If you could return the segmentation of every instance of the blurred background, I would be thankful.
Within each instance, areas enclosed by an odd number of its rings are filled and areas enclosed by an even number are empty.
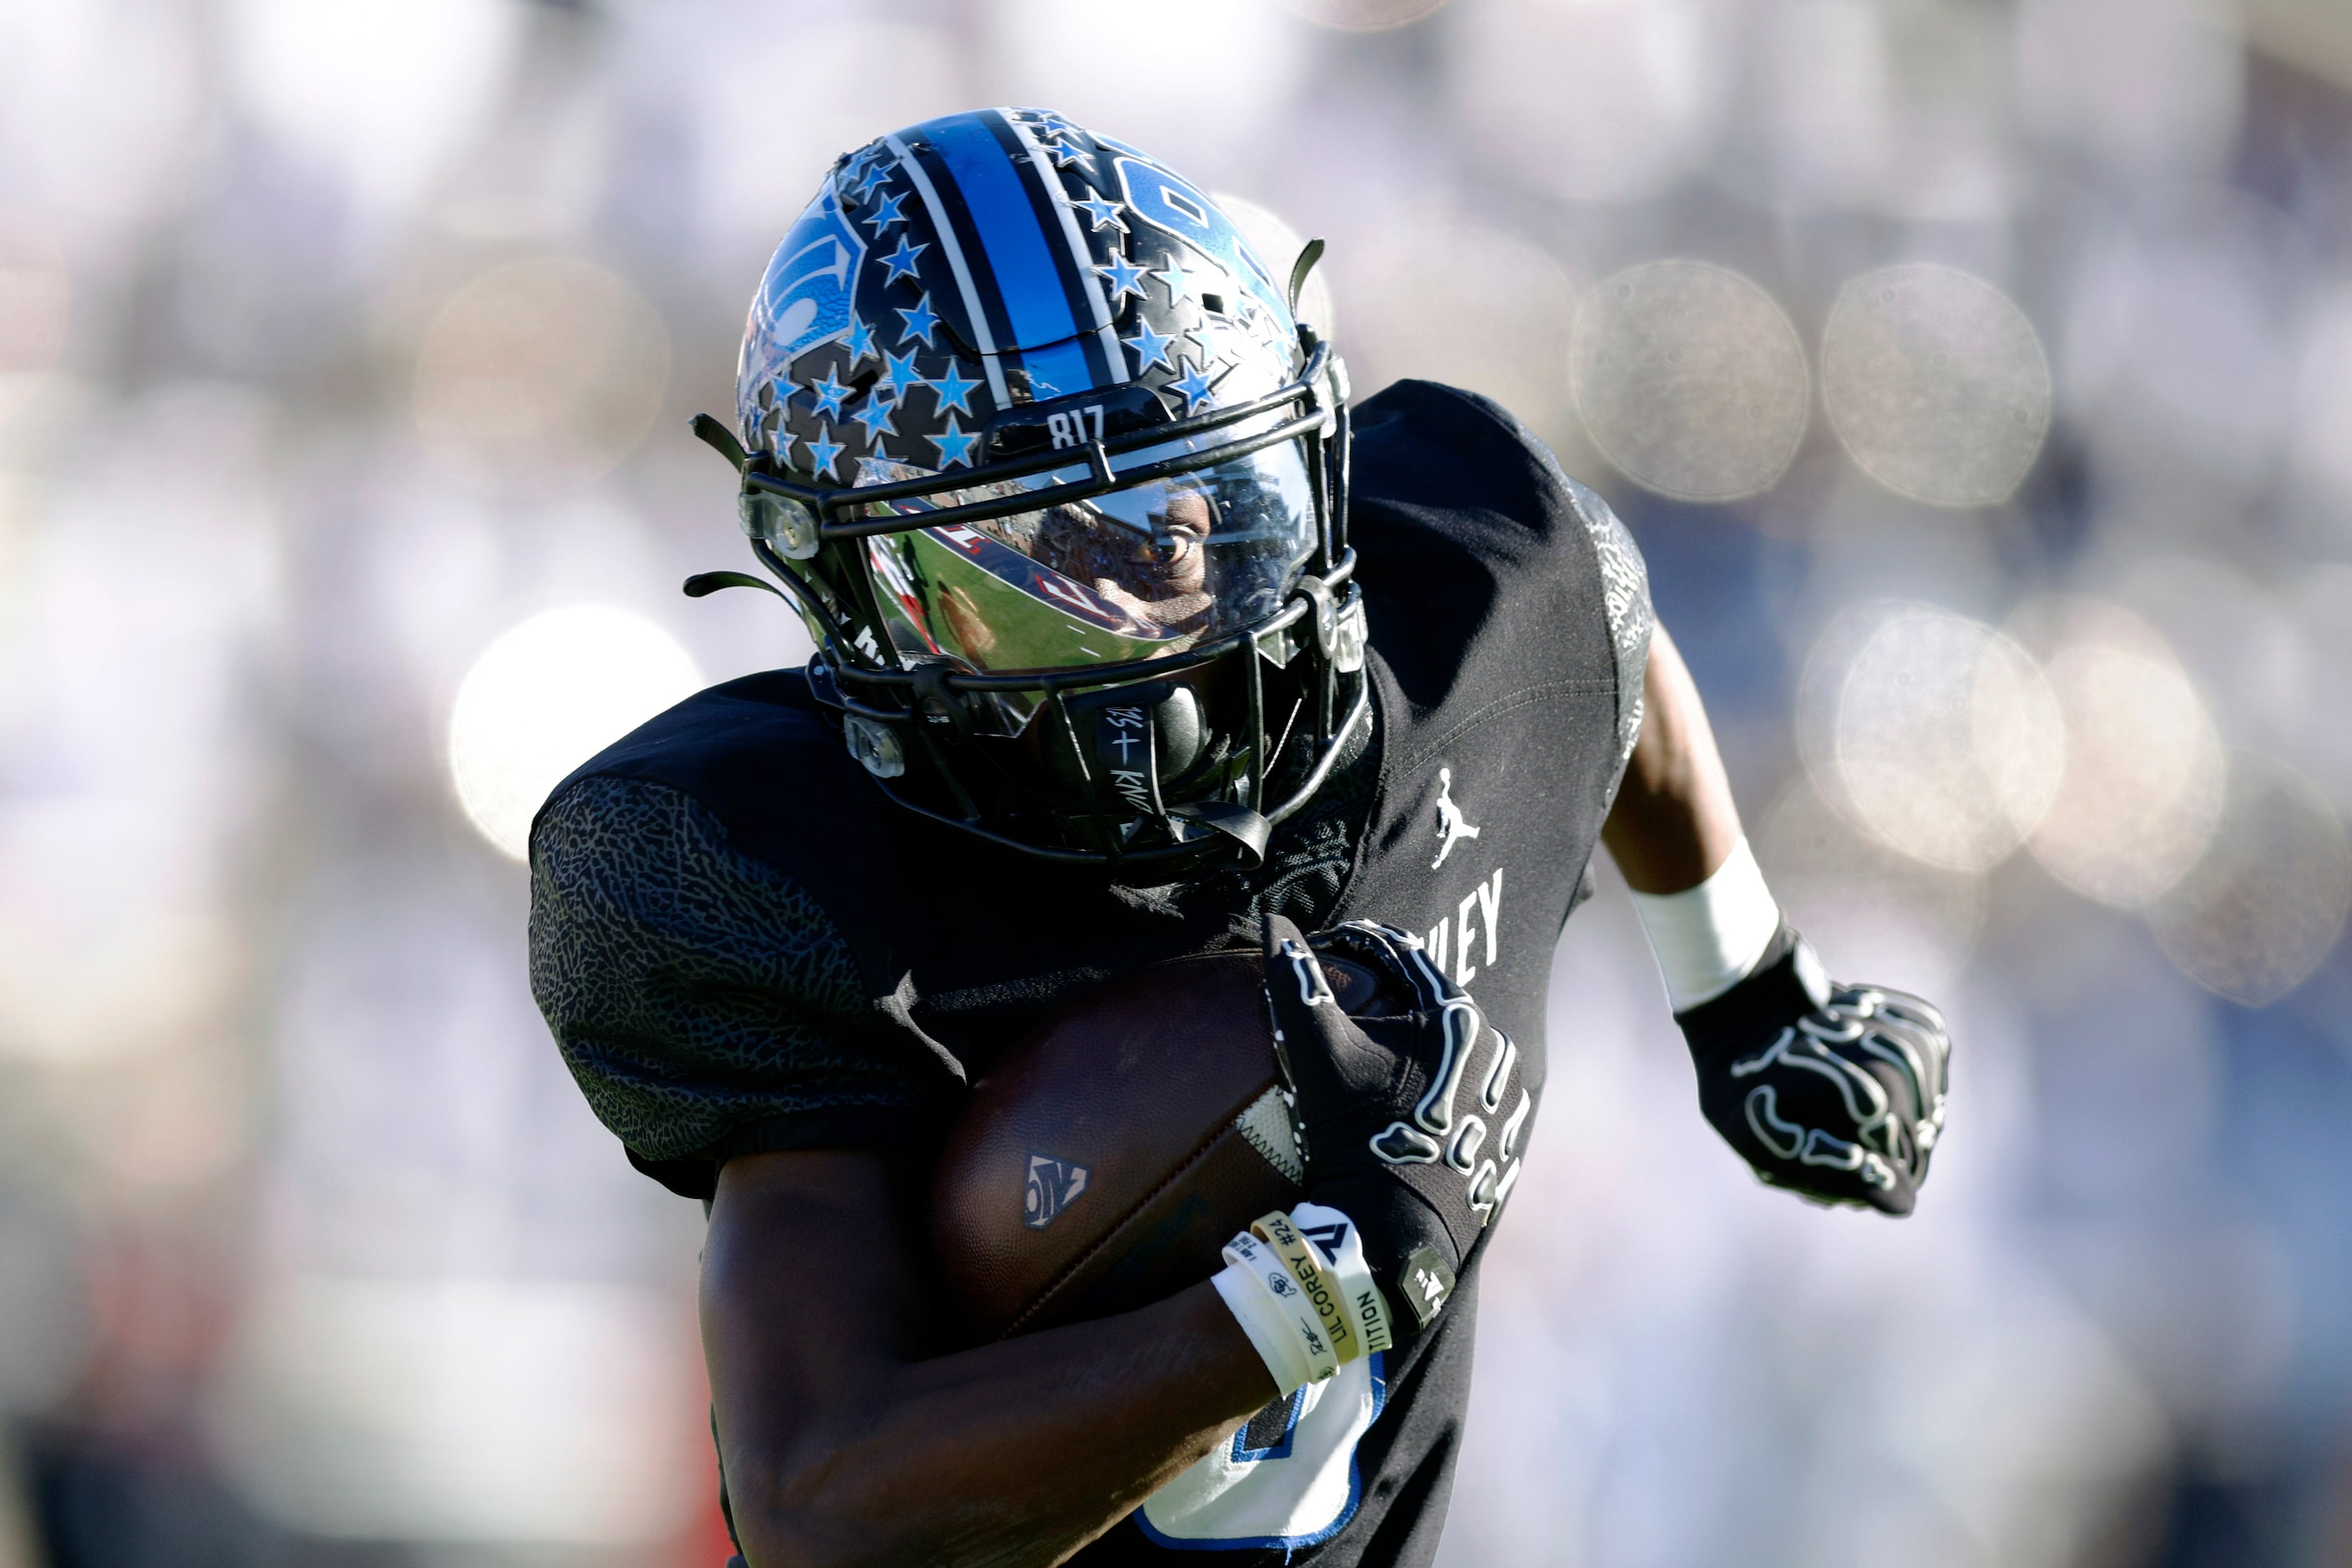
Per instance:
[[[1620,886],[1607,883],[1560,947],[1545,1131],[1486,1280],[1480,1372],[1446,1568],[2258,1566],[2352,1563],[2352,10],[2328,0],[0,0],[0,1567],[652,1568],[721,1562],[690,1298],[699,1212],[631,1173],[571,1086],[527,993],[521,832],[548,785],[600,744],[698,685],[803,658],[799,631],[762,595],[679,598],[687,572],[744,563],[727,469],[685,433],[692,412],[727,412],[742,309],[770,248],[837,152],[928,114],[989,102],[1044,104],[1153,152],[1232,200],[1277,268],[1303,233],[1331,241],[1315,304],[1365,394],[1403,374],[1455,381],[1507,403],[1622,510],[1648,555],[1655,600],[1706,690],[1768,874],[1838,974],[1917,988],[1948,1005],[1959,1043],[1951,1126],[1921,1214],[1905,1225],[1810,1209],[1758,1187],[1697,1118],[1684,1052]]]

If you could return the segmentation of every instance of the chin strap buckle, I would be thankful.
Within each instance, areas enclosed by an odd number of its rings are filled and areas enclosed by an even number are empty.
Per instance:
[[[1302,578],[1297,590],[1311,603],[1314,637],[1318,652],[1332,668],[1341,673],[1353,673],[1363,668],[1368,642],[1368,628],[1360,588],[1349,584],[1343,602],[1324,579],[1310,574]]]

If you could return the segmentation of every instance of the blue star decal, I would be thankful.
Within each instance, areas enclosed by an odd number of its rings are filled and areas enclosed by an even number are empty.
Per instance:
[[[938,400],[938,412],[944,413],[952,410],[971,413],[968,401],[971,392],[981,384],[979,381],[961,377],[959,365],[951,358],[944,374],[932,380],[930,384]]]
[[[835,470],[837,458],[845,448],[843,443],[830,439],[831,431],[820,425],[818,437],[802,438],[810,450],[812,472],[827,479],[838,479]]]
[[[919,296],[918,304],[912,308],[897,308],[904,320],[901,337],[902,344],[909,341],[919,341],[926,347],[931,346],[932,335],[941,321],[929,303],[928,293]]]
[[[853,317],[847,336],[846,344],[851,355],[849,367],[854,371],[866,358],[878,358],[875,330],[871,324],[861,318]]]
[[[909,236],[902,236],[895,251],[880,258],[888,270],[885,282],[894,281],[902,277],[912,278],[916,273],[915,259],[919,254],[929,247],[929,244],[917,245],[912,243]]]
[[[883,378],[890,387],[895,402],[903,402],[908,387],[927,385],[928,382],[915,366],[915,352],[910,349],[903,354],[884,354],[886,370]]]
[[[837,418],[841,416],[844,401],[853,388],[840,382],[829,368],[824,381],[809,383],[806,389],[812,396],[814,409],[819,415]]]
[[[1099,196],[1094,196],[1073,202],[1072,207],[1085,211],[1090,218],[1089,232],[1097,232],[1108,225],[1122,232],[1127,231],[1127,225],[1119,216],[1120,205]]]
[[[1156,364],[1174,369],[1169,359],[1169,349],[1176,341],[1175,336],[1158,333],[1148,321],[1138,321],[1139,331],[1135,337],[1121,340],[1124,345],[1136,353],[1140,360],[1134,369],[1138,374]]]
[[[1181,303],[1188,285],[1187,276],[1176,256],[1171,255],[1166,267],[1149,275],[1161,280],[1167,289],[1171,305]]]
[[[908,193],[901,191],[892,193],[877,204],[865,219],[872,227],[877,238],[890,228],[906,222],[902,210]]]
[[[1052,161],[1056,170],[1066,169],[1075,164],[1085,170],[1091,175],[1093,172],[1091,156],[1071,145],[1059,142],[1049,142],[1042,148]]]
[[[1129,294],[1143,298],[1145,290],[1139,279],[1145,275],[1143,269],[1132,263],[1123,255],[1116,255],[1108,264],[1097,266],[1095,269],[1108,280],[1113,289],[1110,303],[1114,310]]]
[[[1213,362],[1220,357],[1219,342],[1223,335],[1222,329],[1212,321],[1203,321],[1192,328],[1184,334],[1199,346],[1206,362]]]
[[[1186,360],[1183,363],[1183,374],[1168,383],[1170,389],[1181,394],[1187,399],[1186,412],[1188,416],[1196,411],[1200,404],[1207,399],[1213,384],[1212,379],[1205,371]]]
[[[939,433],[928,437],[940,452],[942,468],[958,466],[971,466],[970,451],[979,439],[978,433],[962,431],[952,413]]]
[[[897,407],[896,402],[887,396],[878,385],[856,413],[851,416],[853,421],[864,426],[866,431],[869,447],[877,443],[882,436],[897,434],[893,421]]]
[[[852,187],[852,194],[861,204],[873,189],[887,176],[887,172],[884,167],[885,158],[878,153],[858,172]]]

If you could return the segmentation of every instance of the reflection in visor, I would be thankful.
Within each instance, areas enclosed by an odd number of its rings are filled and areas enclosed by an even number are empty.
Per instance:
[[[1004,518],[869,537],[865,542],[893,640],[905,656],[948,656],[971,668],[988,673],[1059,670],[1173,655],[1273,615],[1296,583],[1314,546],[1314,512],[1304,452],[1295,441],[1176,476]],[[1070,481],[1072,474],[1053,474],[890,504],[890,511],[908,516]],[[1130,467],[1176,455],[1181,448],[1160,448],[1126,457]],[[1034,704],[1022,703],[1003,716],[1016,729]],[[896,466],[889,478],[916,476]]]

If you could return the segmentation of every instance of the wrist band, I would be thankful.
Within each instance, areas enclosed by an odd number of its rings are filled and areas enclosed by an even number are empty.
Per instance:
[[[1253,1284],[1261,1300],[1247,1309],[1234,1310],[1246,1332],[1255,1324],[1278,1325],[1294,1351],[1269,1355],[1266,1346],[1259,1345],[1261,1355],[1286,1391],[1308,1382],[1318,1382],[1333,1374],[1340,1364],[1318,1313],[1280,1258],[1246,1231],[1229,1240],[1223,1251],[1229,1266],[1224,1274],[1239,1273],[1241,1279]],[[1295,1375],[1303,1365],[1304,1376]]]
[[[1317,1247],[1348,1310],[1364,1352],[1386,1352],[1393,1346],[1393,1334],[1386,1302],[1373,1279],[1358,1227],[1341,1210],[1304,1202],[1290,1211],[1290,1221]]]
[[[1748,842],[1743,835],[1722,865],[1696,887],[1666,896],[1632,893],[1632,900],[1657,961],[1675,1013],[1679,1014],[1719,995],[1748,976],[1770,944],[1780,925],[1780,909],[1766,885]]]
[[[1313,1371],[1293,1318],[1272,1299],[1264,1283],[1247,1265],[1231,1262],[1211,1280],[1273,1378],[1277,1395],[1287,1394],[1313,1380]]]
[[[1283,1211],[1273,1211],[1252,1223],[1251,1232],[1272,1249],[1295,1279],[1308,1303],[1314,1308],[1339,1364],[1360,1359],[1365,1352],[1364,1343],[1351,1323],[1351,1315],[1337,1283],[1325,1266],[1321,1256]]]

